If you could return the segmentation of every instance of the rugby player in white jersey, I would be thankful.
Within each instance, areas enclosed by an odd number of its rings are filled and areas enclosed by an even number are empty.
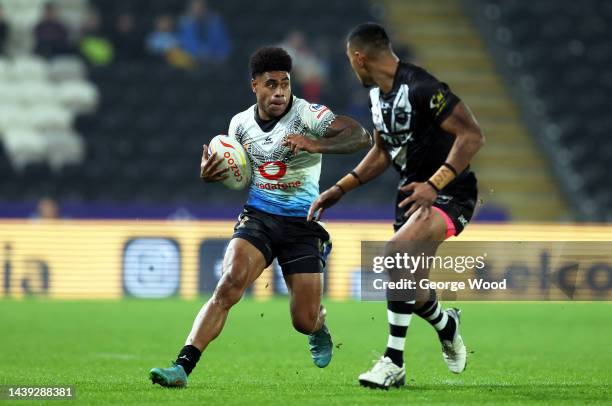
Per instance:
[[[368,148],[372,141],[370,134],[350,117],[336,115],[323,105],[309,103],[292,94],[290,75],[292,64],[291,58],[281,47],[264,47],[255,52],[250,59],[252,89],[256,97],[256,104],[235,115],[230,122],[228,136],[235,138],[243,145],[251,161],[253,176],[248,200],[236,226],[223,260],[223,275],[209,301],[202,307],[176,360],[170,368],[153,368],[150,372],[151,381],[167,387],[183,387],[204,350],[221,332],[231,307],[239,301],[246,290],[277,257],[290,294],[290,310],[294,329],[308,336],[311,356],[316,366],[322,368],[328,365],[332,356],[332,339],[325,322],[326,309],[321,305],[322,275],[325,264],[329,235],[319,223],[306,220],[309,207],[318,195],[321,164],[321,154],[345,154]],[[228,175],[221,166],[222,158],[208,155],[208,147],[204,145],[200,176],[206,182],[220,181]]]

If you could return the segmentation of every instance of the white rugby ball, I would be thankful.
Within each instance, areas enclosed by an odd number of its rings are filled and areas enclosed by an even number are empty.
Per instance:
[[[217,153],[217,158],[223,158],[223,162],[219,166],[229,168],[228,178],[221,182],[226,187],[233,190],[239,190],[243,189],[250,184],[251,178],[251,165],[247,153],[241,144],[236,140],[226,135],[217,135],[209,142],[209,154]]]

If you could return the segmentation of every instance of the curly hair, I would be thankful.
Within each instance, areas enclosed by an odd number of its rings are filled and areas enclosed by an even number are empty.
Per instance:
[[[252,78],[262,73],[272,71],[285,71],[290,73],[292,68],[292,60],[290,56],[283,48],[272,46],[267,46],[259,49],[252,54],[250,58],[250,67]]]

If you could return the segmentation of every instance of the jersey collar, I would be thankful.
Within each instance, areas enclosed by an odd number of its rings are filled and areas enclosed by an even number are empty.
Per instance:
[[[264,132],[269,132],[274,129],[275,125],[291,110],[294,96],[292,94],[290,100],[286,109],[280,116],[273,118],[269,120],[264,120],[259,116],[257,103],[254,108],[254,118],[260,128]]]

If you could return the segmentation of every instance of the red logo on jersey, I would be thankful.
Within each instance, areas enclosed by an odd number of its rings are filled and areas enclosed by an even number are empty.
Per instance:
[[[287,166],[283,162],[277,161],[273,161],[271,162],[267,162],[259,166],[258,170],[261,176],[269,180],[276,180],[280,179],[285,175],[287,170]]]

